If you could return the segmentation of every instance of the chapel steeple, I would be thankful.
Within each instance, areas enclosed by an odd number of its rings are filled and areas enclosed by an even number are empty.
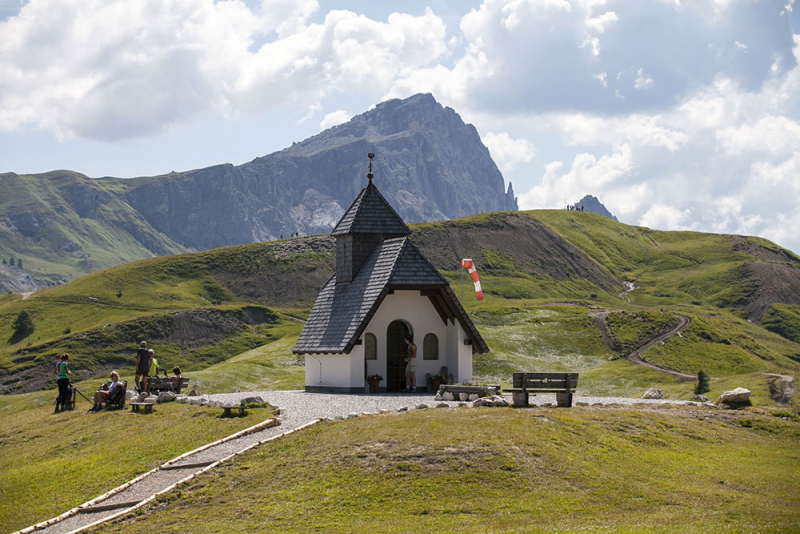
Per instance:
[[[359,194],[330,234],[336,238],[336,280],[338,284],[351,282],[375,246],[387,239],[408,236],[411,232],[407,226],[374,185],[372,167],[374,153],[368,153],[369,161],[368,185]]]

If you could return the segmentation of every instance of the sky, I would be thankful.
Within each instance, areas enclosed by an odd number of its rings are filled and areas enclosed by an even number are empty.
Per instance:
[[[0,172],[35,173],[67,168],[93,177],[154,175],[227,163],[240,164],[283,148],[370,109],[380,101],[427,92],[475,126],[507,181],[512,181],[521,209],[562,208],[592,193],[622,222],[663,230],[687,230],[761,236],[800,253],[800,5],[791,0],[441,0],[393,2],[285,0],[0,0]]]

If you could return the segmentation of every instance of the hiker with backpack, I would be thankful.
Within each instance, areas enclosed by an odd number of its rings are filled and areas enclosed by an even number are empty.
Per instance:
[[[57,412],[64,408],[71,396],[69,384],[69,379],[68,375],[72,374],[69,368],[69,353],[65,353],[60,356],[60,360],[55,365],[54,371],[57,377],[57,382],[59,393],[56,402],[55,412]]]
[[[124,386],[119,379],[119,375],[115,370],[110,373],[111,382],[108,386],[107,390],[100,389],[94,393],[93,402],[93,406],[88,412],[96,412],[102,410],[102,402],[111,399],[116,388]]]

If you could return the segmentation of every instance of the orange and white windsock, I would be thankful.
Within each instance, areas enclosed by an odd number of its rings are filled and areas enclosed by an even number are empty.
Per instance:
[[[472,259],[461,259],[461,266],[467,270],[474,283],[475,289],[476,297],[479,301],[483,300],[483,294],[480,281],[475,267]]]

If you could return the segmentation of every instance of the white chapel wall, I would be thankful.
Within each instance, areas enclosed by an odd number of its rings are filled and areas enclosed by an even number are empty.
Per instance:
[[[386,348],[387,330],[390,323],[396,320],[402,320],[411,326],[417,350],[417,386],[424,387],[425,373],[437,374],[443,366],[448,366],[448,373],[453,374],[456,380],[471,380],[471,346],[464,346],[469,354],[469,361],[465,362],[458,345],[463,343],[464,335],[460,325],[450,323],[446,326],[428,298],[420,295],[420,290],[396,290],[393,294],[387,295],[379,309],[366,328],[365,333],[373,333],[377,339],[377,360],[367,360],[368,374],[378,373],[386,378]],[[438,360],[424,360],[423,341],[427,333],[435,333],[439,342]],[[465,372],[459,370],[456,375],[456,367],[469,370]]]

